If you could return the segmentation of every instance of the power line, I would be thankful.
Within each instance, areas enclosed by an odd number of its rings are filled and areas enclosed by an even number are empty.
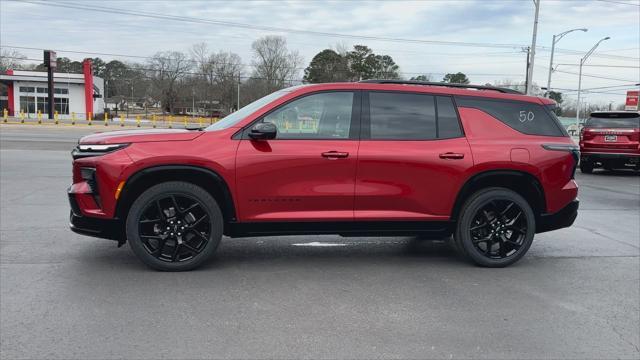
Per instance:
[[[118,8],[90,5],[75,4],[55,1],[19,0],[10,0],[40,5],[59,7],[90,11],[143,17],[194,23],[201,23],[213,25],[219,25],[256,30],[302,34],[320,36],[390,42],[405,43],[425,44],[449,46],[460,46],[479,47],[520,49],[524,45],[518,44],[485,43],[471,42],[443,41],[372,36],[337,33],[277,27],[242,23],[183,16],[178,16],[156,13],[145,11],[134,11]],[[598,54],[597,56],[605,58],[628,60],[638,60],[637,58],[615,55],[610,55]],[[563,49],[555,49],[559,52],[575,54],[582,54],[582,51]],[[535,48],[541,50],[548,51],[549,48],[542,46]]]
[[[596,75],[588,74],[584,74],[584,72],[581,76],[601,79],[618,81],[629,82],[633,82],[634,80],[615,78],[609,77]],[[565,71],[561,70],[554,70],[554,72],[565,73],[563,74],[579,75],[578,73]]]
[[[640,7],[640,3],[638,4],[630,3],[621,1],[611,0],[595,0],[597,1],[611,3],[624,5],[635,6]]]
[[[640,69],[640,66],[636,66],[616,65],[596,64],[583,64],[583,67],[594,67],[615,68],[623,68]],[[572,66],[574,67],[579,66],[579,64],[560,63],[555,65],[559,65],[568,66]]]

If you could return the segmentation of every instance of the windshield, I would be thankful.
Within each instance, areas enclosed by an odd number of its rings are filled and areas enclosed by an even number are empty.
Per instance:
[[[263,97],[243,107],[239,110],[230,114],[219,121],[209,126],[204,130],[219,130],[226,129],[235,125],[246,117],[267,104],[281,97],[290,92],[292,88],[280,90]]]
[[[636,128],[640,127],[640,115],[636,113],[620,113],[616,114],[604,114],[592,115],[587,121],[586,126],[594,128]]]

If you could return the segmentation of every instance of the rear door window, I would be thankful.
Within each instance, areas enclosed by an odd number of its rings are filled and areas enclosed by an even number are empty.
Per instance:
[[[546,109],[542,105],[528,102],[505,100],[489,99],[474,97],[456,97],[456,102],[459,107],[475,108],[488,114],[512,128],[522,133],[530,135],[553,136],[566,136],[564,129],[559,123],[557,119]]]
[[[640,127],[640,114],[636,113],[605,113],[601,114],[592,114],[590,118],[586,121],[586,127],[597,128],[636,128]]]
[[[371,139],[393,140],[426,140],[436,138],[436,112],[434,100],[434,96],[430,95],[408,93],[376,92],[369,92],[370,112],[370,135]]]

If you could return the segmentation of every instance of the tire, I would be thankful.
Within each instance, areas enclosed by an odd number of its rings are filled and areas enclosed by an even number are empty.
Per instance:
[[[159,271],[185,271],[197,268],[212,257],[220,242],[223,231],[223,218],[221,210],[216,201],[207,191],[191,183],[172,181],[156,185],[143,192],[133,203],[128,213],[126,224],[126,232],[129,245],[134,254],[146,265]]]
[[[591,174],[593,171],[593,163],[585,161],[581,161],[580,164],[580,171],[583,173],[587,174]]]
[[[488,188],[479,191],[470,196],[463,206],[457,223],[454,239],[460,252],[468,259],[479,266],[488,267],[506,267],[516,262],[525,255],[532,243],[535,233],[535,216],[531,207],[523,197],[511,190],[503,188]]]

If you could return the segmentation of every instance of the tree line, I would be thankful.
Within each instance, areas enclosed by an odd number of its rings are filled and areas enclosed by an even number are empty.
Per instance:
[[[250,63],[244,63],[239,55],[231,52],[211,51],[205,43],[194,44],[188,52],[174,51],[161,51],[141,61],[123,61],[117,60],[105,61],[99,57],[92,58],[94,75],[103,78],[105,82],[104,97],[122,107],[134,103],[140,107],[160,106],[163,112],[177,113],[197,102],[196,107],[225,114],[236,109],[239,101],[241,106],[279,89],[302,83],[346,82],[373,79],[403,79],[399,66],[390,55],[376,53],[366,45],[355,45],[351,50],[339,45],[334,49],[325,49],[316,54],[304,69],[303,59],[297,51],[288,49],[286,39],[280,36],[265,36],[252,42],[252,57]],[[46,70],[43,64],[24,64],[25,56],[14,50],[3,50],[0,54],[0,71],[8,69]],[[76,61],[60,56],[57,60],[57,72],[82,73],[82,61]],[[447,73],[440,81],[451,83],[469,84],[469,78],[462,72]],[[514,88],[518,90],[525,85],[506,80],[494,82],[494,85]],[[419,81],[439,81],[426,73],[408,79]],[[562,94],[552,92],[551,96],[562,105]]]

